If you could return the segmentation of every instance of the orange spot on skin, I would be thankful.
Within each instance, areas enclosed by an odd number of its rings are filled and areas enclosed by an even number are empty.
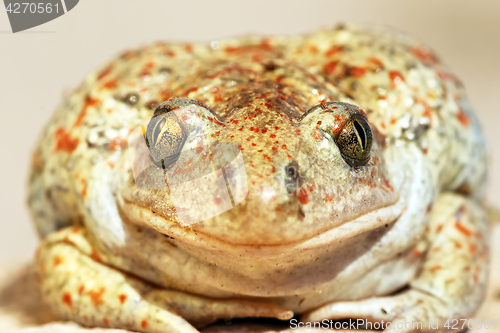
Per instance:
[[[417,249],[413,249],[412,254],[416,257],[420,256],[422,253]]]
[[[197,87],[193,87],[188,89],[183,93],[183,96],[188,96],[191,92],[195,92],[199,90],[198,89]]]
[[[128,296],[124,294],[120,294],[118,297],[121,304],[125,304],[124,303],[128,297]]]
[[[431,273],[433,273],[437,271],[438,270],[442,269],[442,266],[440,265],[437,265],[433,266],[430,270]]]
[[[109,143],[109,148],[111,151],[120,150],[128,146],[128,142],[119,137],[118,137],[114,139]]]
[[[283,147],[280,147],[284,150],[287,150],[287,147],[285,143],[284,145],[281,146]]]
[[[390,70],[389,75],[391,82],[391,84],[393,88],[397,85],[405,81],[404,77],[400,72],[396,71],[391,71]]]
[[[309,201],[309,196],[305,189],[301,188],[299,192],[298,198],[299,202],[303,204],[307,204]]]
[[[109,321],[105,316],[102,320],[104,324],[109,325]]]
[[[367,69],[363,67],[356,67],[354,66],[349,68],[349,74],[354,77],[359,78],[365,75]]]
[[[141,322],[141,326],[142,328],[146,328],[148,325],[148,324],[147,320],[142,320]]]
[[[469,237],[472,235],[472,232],[460,223],[461,222],[456,221],[455,225],[456,229],[466,236]]]
[[[112,70],[112,66],[109,66],[106,68],[98,75],[97,80],[100,80],[109,74]]]
[[[69,307],[73,306],[72,305],[72,300],[71,295],[67,292],[65,292],[62,297],[62,302]]]
[[[270,137],[271,138],[276,138],[276,135],[275,134],[271,134]]]
[[[331,56],[342,51],[343,49],[342,47],[335,45],[333,45],[330,49],[325,52],[325,56]]]
[[[474,244],[470,244],[469,248],[469,252],[473,255],[477,252],[477,246]]]
[[[70,240],[68,236],[66,236],[63,240],[64,242],[73,246],[76,246],[74,242]]]
[[[84,289],[84,285],[81,285],[78,290],[78,293],[81,294],[83,293]]]
[[[374,65],[375,69],[378,68],[383,68],[384,66],[382,62],[382,61],[377,58],[373,57],[369,58],[368,61],[369,63]]]
[[[76,127],[80,126],[83,122],[83,120],[87,112],[87,109],[90,107],[97,105],[99,102],[99,100],[97,99],[93,99],[88,96],[87,96],[83,107],[79,114],[79,115],[74,125]]]
[[[436,229],[436,233],[440,233],[443,228],[443,226],[441,223]]]
[[[102,287],[97,291],[91,290],[86,293],[91,299],[93,305],[97,307],[98,305],[103,304],[102,296],[104,293],[106,288]]]
[[[83,199],[86,195],[87,187],[87,182],[85,181],[83,181],[82,184],[83,187],[81,191],[81,196]]]
[[[115,78],[114,80],[111,80],[105,83],[101,88],[102,89],[111,89],[116,88],[118,82]]]
[[[329,203],[334,202],[334,198],[332,197],[328,194],[326,194],[325,197],[325,202]]]
[[[457,249],[463,248],[462,247],[462,245],[460,243],[456,242],[454,244]]]
[[[314,187],[313,185],[307,185],[307,187],[301,187],[298,194],[297,198],[301,204],[306,204],[308,203]]]
[[[264,59],[262,55],[258,54],[253,54],[252,57],[252,61],[257,62],[262,62],[263,60]]]
[[[64,258],[59,256],[56,256],[54,259],[54,266],[57,266],[64,262]]]
[[[102,262],[102,258],[100,256],[95,250],[93,250],[90,256],[93,259],[99,262]]]
[[[76,148],[78,146],[79,140],[78,138],[71,138],[68,132],[62,127],[61,127],[55,131],[55,140],[56,144],[55,151],[65,151],[69,153],[73,152]]]
[[[318,140],[322,138],[322,135],[316,130],[315,130],[312,136],[313,136],[313,138]]]
[[[469,125],[470,121],[469,117],[466,114],[462,109],[460,109],[457,115],[457,118],[464,127],[465,125],[465,127]]]
[[[160,94],[162,101],[166,101],[166,100],[170,99],[171,95],[171,92],[168,90],[162,90],[160,93]]]
[[[425,63],[429,63],[434,64],[438,62],[437,58],[433,53],[428,50],[420,48],[418,49],[412,49],[411,51],[412,55],[413,55],[420,60]]]
[[[287,153],[287,157],[290,159],[293,159],[293,156],[292,156],[288,154]]]
[[[338,63],[338,61],[331,61],[325,65],[323,69],[324,73],[328,75],[332,74],[335,70]]]

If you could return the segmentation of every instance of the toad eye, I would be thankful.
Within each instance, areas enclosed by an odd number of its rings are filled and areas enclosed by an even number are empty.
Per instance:
[[[337,137],[335,141],[340,151],[342,156],[347,163],[352,166],[357,167],[365,165],[369,161],[373,138],[371,129],[366,119],[362,115],[356,114],[351,117],[345,124]]]
[[[185,130],[174,112],[164,111],[155,114],[148,124],[145,134],[146,145],[148,146],[151,159],[159,168],[167,168],[175,162],[179,157],[187,135]]]

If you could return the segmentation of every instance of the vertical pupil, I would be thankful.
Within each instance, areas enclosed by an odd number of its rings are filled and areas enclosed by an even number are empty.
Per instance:
[[[361,147],[363,151],[366,147],[366,137],[365,132],[363,128],[359,123],[358,121],[354,121],[354,126],[357,132],[359,138],[361,142]]]
[[[159,138],[159,136],[164,125],[165,125],[166,120],[163,116],[163,118],[160,122],[159,121],[155,127],[153,134],[153,147],[158,142]]]

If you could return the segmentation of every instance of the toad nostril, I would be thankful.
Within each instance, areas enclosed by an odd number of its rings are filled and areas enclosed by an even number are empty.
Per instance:
[[[288,194],[291,194],[297,191],[297,189],[301,188],[302,184],[302,178],[299,171],[297,162],[294,161],[289,164],[285,167],[285,177],[284,184]]]

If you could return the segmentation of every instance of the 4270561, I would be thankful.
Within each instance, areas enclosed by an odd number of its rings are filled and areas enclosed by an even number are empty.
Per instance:
[[[19,14],[26,13],[51,13],[55,10],[55,13],[59,13],[60,8],[59,7],[59,3],[51,4],[53,3],[45,3],[42,2],[38,3],[9,3],[5,10],[9,13]]]
[[[444,327],[451,330],[455,330],[474,329],[489,329],[491,328],[496,329],[496,320],[491,321],[487,319],[449,319],[445,322]]]

